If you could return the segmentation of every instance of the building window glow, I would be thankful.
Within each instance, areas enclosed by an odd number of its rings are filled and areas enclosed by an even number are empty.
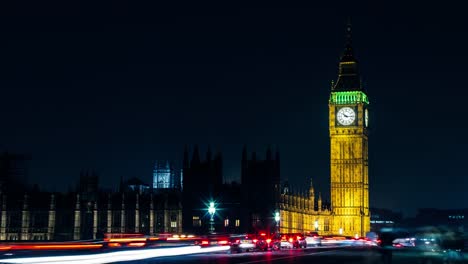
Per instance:
[[[224,225],[225,227],[229,226],[229,219],[225,219],[224,221]]]
[[[236,227],[239,227],[240,225],[240,220],[238,219],[236,219],[235,224]]]
[[[177,222],[175,221],[171,221],[171,226],[172,228],[176,228],[177,226]]]
[[[193,224],[191,224],[195,227],[200,227],[201,225],[201,221],[199,216],[193,216]]]

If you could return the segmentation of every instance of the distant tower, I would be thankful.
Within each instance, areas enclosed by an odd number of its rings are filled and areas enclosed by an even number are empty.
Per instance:
[[[173,162],[167,161],[156,161],[153,172],[153,189],[157,190],[164,189],[168,189],[181,188],[181,184],[182,170],[177,169]]]
[[[153,188],[156,189],[166,189],[170,188],[171,177],[173,177],[173,171],[171,171],[171,167],[169,161],[161,162],[163,161],[156,161],[153,173]]]
[[[314,211],[315,207],[315,191],[313,186],[312,179],[311,180],[309,192],[309,210]]]
[[[354,56],[351,41],[351,27],[348,23],[345,50],[339,62],[339,72],[337,81],[332,85],[329,101],[329,130],[330,140],[331,204],[334,216],[332,232],[336,233],[340,230],[346,235],[354,236],[355,235],[364,236],[370,229],[369,199],[368,184],[368,110],[369,100],[362,87],[356,58]],[[323,208],[319,204],[319,210]]]

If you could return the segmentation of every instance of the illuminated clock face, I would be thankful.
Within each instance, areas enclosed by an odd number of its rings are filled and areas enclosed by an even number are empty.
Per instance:
[[[340,108],[337,114],[337,121],[342,125],[346,125],[344,126],[350,125],[355,121],[356,117],[355,111],[352,108],[348,107],[342,107],[344,108]]]
[[[369,110],[365,109],[365,126],[368,127],[368,124],[369,120],[367,119],[369,119],[368,115],[368,111]]]

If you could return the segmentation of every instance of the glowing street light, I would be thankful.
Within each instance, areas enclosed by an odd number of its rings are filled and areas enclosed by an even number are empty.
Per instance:
[[[314,223],[315,231],[318,231],[319,223],[318,225],[318,220],[314,220],[316,221]]]
[[[343,233],[343,228],[339,228],[339,234],[342,235]]]
[[[279,227],[280,217],[280,213],[277,211],[276,210],[274,217],[274,219],[276,223],[276,232],[279,233]]]
[[[275,212],[275,217],[274,218],[277,223],[280,221],[280,216],[279,212]]]
[[[208,211],[209,215],[210,213],[210,230],[209,230],[212,234],[214,231],[214,215],[216,211],[215,204],[214,202],[210,202],[209,204]]]

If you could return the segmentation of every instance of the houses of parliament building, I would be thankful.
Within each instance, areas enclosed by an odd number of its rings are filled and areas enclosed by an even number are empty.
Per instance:
[[[279,231],[283,233],[314,231],[324,234],[339,234],[351,236],[364,236],[370,229],[368,168],[368,98],[362,86],[358,66],[351,44],[351,30],[348,26],[345,49],[339,61],[338,78],[332,84],[328,103],[329,113],[330,157],[330,199],[322,199],[320,193],[316,192],[311,182],[306,191],[299,192],[280,179],[280,153],[268,147],[263,159],[254,152],[249,153],[246,146],[242,151],[240,179],[242,183],[224,183],[223,178],[223,160],[221,152],[213,153],[209,148],[203,157],[196,145],[191,151],[187,146],[184,152],[182,165],[178,167],[159,162],[155,169],[154,182],[148,184],[136,178],[121,182],[118,192],[99,189],[98,178],[94,173],[83,172],[76,189],[66,193],[43,192],[36,188],[25,188],[18,180],[25,157],[6,153],[0,156],[0,240],[65,240],[98,239],[105,233],[140,233],[151,235],[162,233],[208,233],[211,224],[216,232],[240,233],[261,230]],[[212,223],[206,207],[212,201],[216,203],[217,210]],[[181,175],[176,180],[170,175]],[[157,175],[161,170],[165,174]]]

